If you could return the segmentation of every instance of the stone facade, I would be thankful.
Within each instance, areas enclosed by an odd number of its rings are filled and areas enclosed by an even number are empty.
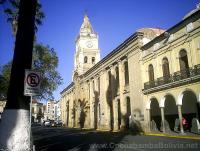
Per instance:
[[[178,107],[177,115],[181,121],[182,112],[181,107],[185,92],[186,94],[185,99],[196,99],[196,104],[199,100],[200,87],[199,82],[200,69],[198,64],[200,64],[200,26],[199,21],[200,11],[196,11],[195,13],[187,17],[177,24],[166,31],[160,29],[150,28],[144,28],[137,31],[110,53],[100,61],[95,63],[91,68],[86,71],[80,72],[75,67],[73,77],[73,82],[61,92],[61,118],[67,127],[78,127],[111,130],[117,131],[131,128],[136,131],[149,131],[152,118],[153,116],[155,121],[154,125],[163,125],[162,132],[166,125],[164,105],[169,94],[176,100]],[[155,84],[156,79],[163,77],[162,64],[162,59],[166,58],[170,69],[170,75],[180,70],[179,62],[180,58],[180,50],[185,49],[187,51],[181,52],[183,56],[181,64],[184,62],[185,54],[188,58],[188,67],[195,73],[193,77],[189,76],[176,81],[173,81],[166,83],[162,81],[161,84]],[[151,115],[151,102],[156,99],[160,103]],[[185,113],[192,113],[191,118],[194,112],[193,108],[185,111]],[[91,49],[83,48],[85,52],[91,51]],[[148,72],[152,70],[152,65],[154,67],[153,74]],[[167,70],[167,65],[163,65],[163,69]],[[97,55],[99,56],[99,49],[96,49]],[[175,114],[167,110],[167,114]],[[171,110],[171,104],[168,104],[169,110]],[[181,73],[176,73],[180,76]],[[91,31],[89,29],[85,31]]]
[[[200,108],[199,104],[200,100],[200,35],[200,13],[198,7],[193,14],[188,15],[180,22],[168,30],[163,34],[157,37],[153,40],[142,47],[141,46],[142,54],[142,77],[144,85],[143,94],[145,117],[145,121],[148,128],[147,131],[152,130],[150,126],[152,122],[156,122],[156,129],[163,132],[168,131],[175,131],[175,121],[179,121],[180,125],[179,131],[184,133],[184,127],[182,124],[183,117],[187,120],[188,124],[188,130],[190,130],[192,126],[192,120],[195,118],[199,120],[200,112]]]

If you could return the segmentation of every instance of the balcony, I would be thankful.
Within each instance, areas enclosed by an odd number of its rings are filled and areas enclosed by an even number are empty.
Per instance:
[[[197,65],[196,64],[193,68],[189,68],[184,70],[178,71],[170,75],[163,77],[157,78],[156,80],[152,81],[151,81],[144,83],[144,88],[143,90],[144,94],[147,93],[153,92],[165,89],[174,87],[185,84],[186,83],[191,82],[189,83],[194,82],[200,79],[200,64]]]

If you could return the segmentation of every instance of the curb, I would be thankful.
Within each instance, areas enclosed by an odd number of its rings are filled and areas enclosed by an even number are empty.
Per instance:
[[[110,130],[97,129],[96,130],[96,131],[103,132],[110,132]]]
[[[152,133],[145,133],[142,135],[149,136],[158,136],[163,137],[176,138],[188,139],[199,140],[200,140],[200,136],[182,136],[174,135],[164,134],[160,134],[154,133],[156,134]]]

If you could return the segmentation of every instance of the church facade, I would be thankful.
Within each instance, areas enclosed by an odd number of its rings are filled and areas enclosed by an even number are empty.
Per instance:
[[[192,130],[192,121],[199,122],[200,80],[200,12],[198,8],[177,24],[166,31],[161,29],[151,28],[144,28],[140,29],[133,34],[104,58],[100,60],[100,52],[98,44],[98,36],[94,31],[87,15],[85,15],[79,34],[76,40],[76,48],[74,62],[73,80],[71,84],[64,89],[61,93],[61,119],[67,127],[91,128],[96,129],[119,131],[119,130],[130,129],[137,131],[161,131],[163,132],[174,131],[177,122],[182,123],[183,116],[188,118]],[[180,128],[176,131],[184,132],[183,124],[180,124]]]

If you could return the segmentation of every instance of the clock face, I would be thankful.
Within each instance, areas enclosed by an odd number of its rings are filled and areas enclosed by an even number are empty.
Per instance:
[[[87,47],[89,48],[93,47],[93,43],[91,41],[87,41],[86,44]]]

